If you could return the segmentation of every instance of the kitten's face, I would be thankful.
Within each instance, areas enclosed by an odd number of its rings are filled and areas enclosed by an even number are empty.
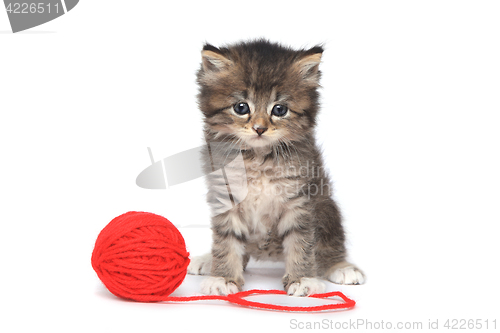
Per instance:
[[[260,147],[274,145],[278,143],[298,140],[313,128],[317,111],[317,91],[319,76],[318,66],[320,61],[322,50],[319,46],[307,51],[295,51],[264,41],[257,41],[219,49],[206,44],[202,53],[202,66],[198,74],[198,82],[200,86],[199,103],[209,130],[218,138],[232,137],[251,147]]]

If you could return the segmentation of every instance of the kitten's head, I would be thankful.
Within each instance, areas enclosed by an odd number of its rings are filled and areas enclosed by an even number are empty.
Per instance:
[[[251,147],[260,147],[283,142],[299,140],[311,131],[315,124],[315,120],[318,109],[318,91],[320,73],[318,69],[323,49],[320,45],[307,50],[294,50],[263,40],[260,40],[217,48],[208,44],[203,47],[202,56],[202,64],[197,76],[200,87],[199,106],[204,115],[207,129],[214,137],[232,136]]]

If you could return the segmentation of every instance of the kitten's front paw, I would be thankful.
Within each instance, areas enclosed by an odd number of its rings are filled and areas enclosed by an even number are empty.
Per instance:
[[[300,282],[293,283],[288,287],[287,294],[293,296],[309,296],[314,294],[323,293],[325,290],[325,284],[319,280],[315,278],[304,278],[306,277],[300,279]]]
[[[193,257],[187,269],[187,273],[193,275],[209,275],[211,271],[212,260],[212,256],[211,253],[207,253],[207,254],[200,256]]]
[[[363,273],[360,269],[353,265],[349,265],[347,266],[338,268],[333,271],[327,279],[336,284],[357,285],[365,283],[365,277]]]
[[[202,282],[201,289],[203,294],[212,295],[220,295],[227,296],[225,295],[236,293],[240,291],[238,286],[233,282],[228,282],[225,278],[221,277],[208,277]]]

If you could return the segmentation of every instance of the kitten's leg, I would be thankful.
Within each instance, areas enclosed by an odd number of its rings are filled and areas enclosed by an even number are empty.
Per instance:
[[[285,289],[289,295],[298,296],[308,296],[312,294],[320,293],[324,291],[325,285],[319,280],[315,278],[315,269],[313,247],[313,232],[306,227],[292,228],[286,231],[284,236],[283,243],[285,258],[285,275],[282,280]],[[304,221],[299,221],[296,225],[300,225]]]
[[[212,249],[211,269],[210,274],[213,277],[208,279],[202,284],[202,292],[209,294],[225,295],[240,291],[244,283],[243,272],[244,267],[245,245],[245,238],[238,228],[241,223],[236,215],[229,212],[226,214],[222,214],[214,217],[212,223],[213,238]]]
[[[365,283],[365,276],[363,272],[359,268],[352,264],[346,261],[343,261],[332,266],[329,270],[326,276],[328,280],[334,283],[341,284],[357,285]]]
[[[315,214],[317,241],[315,245],[315,258],[317,266],[317,272],[319,276],[337,284],[360,284],[364,283],[365,279],[363,272],[354,265],[346,261],[347,252],[345,246],[345,239],[344,230],[342,225],[340,212],[335,202],[330,198],[323,198],[323,200],[317,200]]]
[[[211,278],[208,278],[202,285],[202,292],[206,294],[225,295],[241,291],[244,283],[243,272],[244,243],[233,235],[224,235],[218,234],[214,229],[214,242],[212,248],[212,253]]]
[[[202,283],[201,288],[203,293],[208,294],[225,295],[238,292],[239,290],[236,284],[230,283],[226,283],[226,280],[222,277],[207,277]],[[211,253],[206,254],[201,256],[194,257],[191,261],[188,267],[188,274],[197,275],[211,275],[212,259],[213,258]]]

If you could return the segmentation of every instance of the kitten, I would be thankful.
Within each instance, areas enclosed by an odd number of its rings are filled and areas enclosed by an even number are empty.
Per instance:
[[[214,163],[223,165],[237,154],[243,157],[245,190],[243,196],[238,194],[238,189],[230,188],[227,174],[208,175],[208,203],[212,206],[214,214],[212,218],[213,243],[211,253],[193,259],[188,269],[189,274],[211,275],[202,285],[203,293],[224,295],[240,291],[244,283],[243,272],[250,257],[260,260],[281,260],[285,262],[285,274],[282,280],[285,289],[289,295],[306,296],[324,291],[324,285],[318,278],[341,284],[363,284],[365,277],[359,269],[346,261],[345,238],[339,210],[331,195],[329,178],[322,166],[321,154],[315,142],[314,131],[318,110],[319,66],[323,50],[320,45],[306,50],[294,50],[262,39],[218,48],[208,44],[203,47],[201,67],[197,75],[199,105],[204,117],[204,135],[208,143],[224,143],[226,148],[216,149],[208,145],[204,157],[208,172],[214,170]],[[228,209],[219,210],[225,191],[229,191],[231,204]]]

